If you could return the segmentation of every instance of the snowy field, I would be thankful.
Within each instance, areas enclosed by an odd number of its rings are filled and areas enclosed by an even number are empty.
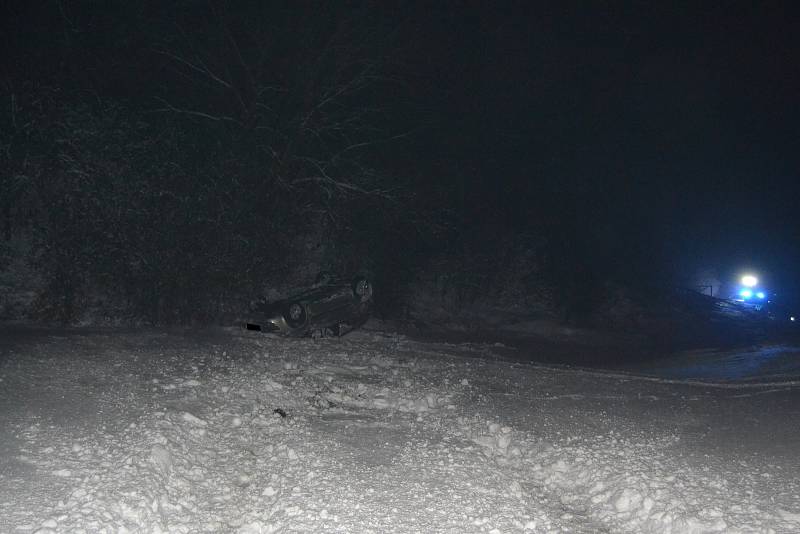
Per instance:
[[[601,533],[800,532],[800,385],[789,380],[758,384],[691,384],[683,381],[540,366],[501,358],[493,345],[421,343],[390,332],[364,330],[339,339],[287,340],[235,330],[189,335],[151,331],[34,333],[0,341],[0,533],[99,532],[240,532],[453,533],[550,532]]]
[[[715,350],[711,349],[684,351],[648,362],[630,363],[621,367],[634,372],[665,378],[671,378],[720,383],[731,382],[758,382],[765,383],[772,382],[782,384],[800,382],[800,349],[793,345],[774,344],[765,346]]]

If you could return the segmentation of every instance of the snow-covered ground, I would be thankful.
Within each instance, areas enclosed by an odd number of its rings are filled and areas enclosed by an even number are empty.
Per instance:
[[[364,330],[339,339],[287,340],[234,330],[192,336],[151,331],[47,333],[0,342],[0,532],[229,532],[252,533],[279,532],[490,532],[800,532],[800,387],[795,383],[700,385],[675,380],[540,366],[501,358],[493,345],[421,343],[390,332]]]
[[[710,349],[685,351],[651,361],[632,363],[620,367],[636,372],[664,378],[672,378],[721,383],[732,382],[757,382],[764,383],[775,382],[781,384],[800,382],[800,348],[790,345],[775,344],[762,346],[733,349]]]

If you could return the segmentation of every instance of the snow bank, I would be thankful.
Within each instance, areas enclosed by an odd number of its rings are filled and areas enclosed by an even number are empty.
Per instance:
[[[487,357],[491,347],[421,344],[397,335],[361,332],[342,339],[288,340],[237,333],[204,343],[154,334],[51,338],[8,355],[0,368],[3,436],[0,440],[0,532],[241,532],[645,532],[800,532],[800,491],[796,461],[765,450],[729,450],[716,438],[704,441],[705,426],[720,418],[736,392],[510,363]]]

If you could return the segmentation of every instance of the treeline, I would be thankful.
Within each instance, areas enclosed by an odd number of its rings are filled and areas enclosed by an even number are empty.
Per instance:
[[[437,54],[449,53],[441,43],[428,43],[424,24],[399,8],[251,2],[227,10],[225,2],[118,2],[101,11],[78,1],[7,6],[0,114],[0,298],[5,298],[0,314],[23,313],[70,322],[92,314],[157,323],[218,320],[244,313],[250,299],[312,280],[318,269],[373,272],[383,313],[421,316],[438,306],[443,314],[457,315],[472,304],[528,307],[569,320],[590,315],[609,283],[653,265],[645,216],[629,209],[607,186],[584,179],[543,178],[519,162],[529,156],[527,146],[503,147],[492,126],[463,108],[480,109],[479,103],[452,97],[452,77],[463,65],[451,66]],[[28,306],[10,306],[15,291],[31,297]],[[641,235],[621,239],[616,230],[634,226]]]
[[[71,321],[93,306],[158,322],[212,319],[240,307],[269,287],[300,279],[314,260],[328,268],[371,269],[403,257],[403,243],[415,238],[415,217],[422,216],[407,185],[381,161],[407,133],[400,122],[387,120],[401,102],[387,102],[386,95],[401,94],[390,53],[395,44],[383,26],[387,15],[371,12],[323,13],[327,8],[252,5],[231,13],[214,4],[187,5],[185,10],[119,4],[112,15],[65,3],[60,10],[20,7],[15,20],[33,17],[40,31],[8,27],[14,59],[4,66],[9,75],[2,89],[2,176],[0,184],[5,266],[24,248],[41,281],[35,306],[37,315]],[[28,236],[24,247],[10,245],[12,235]]]

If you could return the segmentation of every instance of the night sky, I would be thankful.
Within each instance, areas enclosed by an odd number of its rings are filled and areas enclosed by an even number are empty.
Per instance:
[[[691,283],[698,269],[713,269],[723,279],[748,268],[763,276],[765,283],[787,299],[800,300],[796,270],[800,257],[800,221],[797,214],[799,155],[800,40],[796,37],[797,10],[792,2],[493,2],[448,2],[389,4],[216,3],[235,20],[237,12],[264,14],[262,30],[267,33],[284,19],[268,17],[273,5],[308,14],[310,22],[298,39],[313,39],[326,20],[340,12],[363,13],[363,24],[390,38],[379,54],[388,56],[403,89],[385,89],[384,100],[401,104],[385,115],[389,130],[409,132],[386,156],[396,172],[416,175],[421,194],[434,190],[459,207],[467,225],[496,224],[523,232],[542,224],[567,226],[567,240],[582,234],[590,242],[597,231],[604,234],[606,251],[584,261],[617,262],[622,271],[637,253],[659,265],[645,264],[630,276],[646,277],[648,268],[669,274],[675,283]],[[156,45],[180,41],[182,34],[201,35],[209,23],[208,11],[201,2],[112,3],[33,1],[11,6],[7,18],[5,71],[32,77],[68,78],[106,97],[119,99],[144,109],[155,106],[155,96],[171,74]]]
[[[800,47],[791,22],[797,14],[788,3],[706,3],[612,2],[608,3],[532,3],[488,9],[441,8],[437,16],[423,15],[437,42],[431,57],[432,70],[445,66],[437,81],[448,92],[449,112],[438,134],[454,141],[492,185],[545,195],[563,189],[587,192],[604,222],[609,220],[620,241],[637,247],[636,225],[643,218],[652,224],[666,261],[673,261],[677,272],[690,276],[696,269],[714,268],[722,279],[748,269],[758,271],[767,283],[798,297],[796,269],[800,256],[797,212],[799,156]],[[521,202],[531,205],[527,194]]]

